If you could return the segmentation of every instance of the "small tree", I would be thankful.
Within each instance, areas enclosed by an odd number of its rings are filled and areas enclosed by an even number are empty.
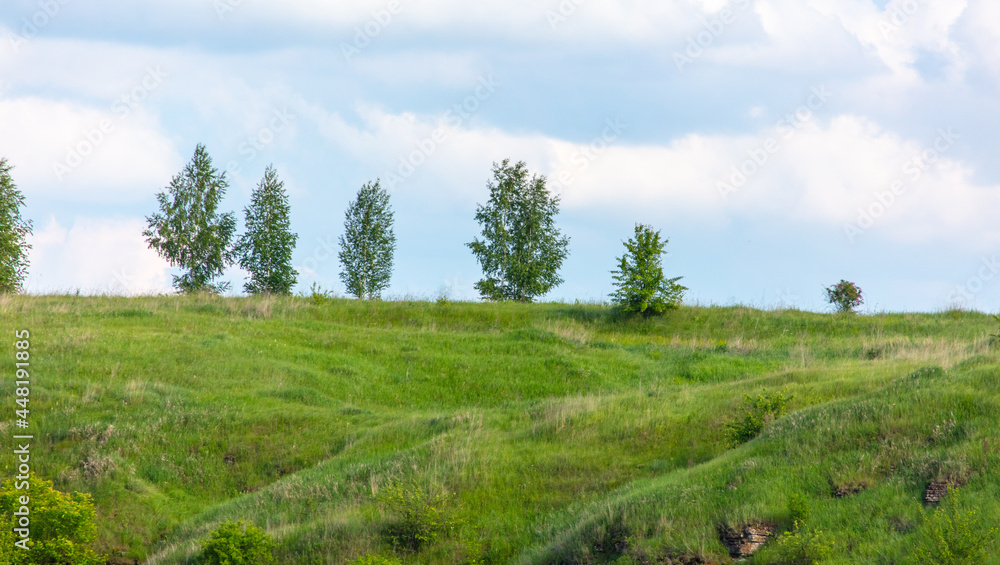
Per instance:
[[[830,287],[826,289],[828,302],[836,307],[838,312],[845,313],[851,312],[858,306],[864,303],[861,289],[853,283],[842,279],[838,284]]]
[[[612,273],[617,289],[611,296],[612,302],[624,312],[636,312],[646,316],[663,314],[666,310],[677,308],[687,288],[676,283],[683,277],[667,279],[663,273],[661,257],[668,240],[661,238],[660,232],[647,225],[635,224],[635,237],[624,243],[627,252],[618,259],[620,265]]]
[[[252,194],[250,206],[244,209],[246,232],[239,239],[234,249],[234,253],[240,266],[251,274],[251,279],[244,285],[245,291],[251,294],[275,294],[288,295],[295,284],[298,272],[291,265],[292,254],[298,236],[290,231],[290,208],[283,182],[279,180],[273,166],[268,166],[263,178]]]
[[[224,172],[220,174],[212,165],[212,160],[204,146],[198,143],[192,159],[179,174],[173,178],[166,192],[157,193],[160,212],[146,218],[149,227],[143,233],[150,247],[172,265],[188,270],[184,275],[173,277],[173,286],[184,293],[205,291],[222,292],[228,289],[228,283],[212,284],[213,280],[222,274],[223,270],[233,262],[229,247],[236,228],[234,213],[219,214],[218,207],[229,185]]]
[[[90,495],[77,492],[70,494],[55,490],[51,481],[41,480],[32,475],[28,479],[28,489],[17,489],[20,481],[8,480],[0,488],[0,529],[4,530],[3,546],[0,550],[0,562],[18,565],[51,564],[96,565],[105,563],[106,559],[99,557],[89,546],[97,539],[96,511]],[[16,513],[22,508],[21,496],[29,496],[28,516],[30,536],[27,540],[19,536],[18,531],[11,528],[23,528]],[[17,542],[23,543],[27,548],[13,546]]]
[[[396,240],[393,230],[393,212],[391,208],[389,195],[377,180],[373,183],[366,183],[358,192],[355,201],[351,203],[345,215],[345,233],[339,238],[340,249],[339,256],[342,266],[340,277],[348,293],[360,299],[378,299],[384,289],[388,287],[391,278]]]
[[[501,163],[492,165],[494,178],[488,185],[490,196],[487,204],[478,206],[475,218],[482,227],[483,240],[476,239],[468,245],[482,267],[485,277],[474,285],[483,299],[530,302],[564,282],[557,274],[568,254],[569,238],[562,235],[555,225],[554,219],[558,212],[559,198],[547,190],[545,177],[536,175],[529,179],[526,165],[523,161],[511,166],[508,158]]]
[[[32,246],[27,243],[27,236],[32,233],[32,222],[21,217],[21,209],[24,205],[24,197],[15,184],[10,174],[12,167],[5,159],[0,159],[0,293],[17,293],[22,292],[29,264],[28,253]]]

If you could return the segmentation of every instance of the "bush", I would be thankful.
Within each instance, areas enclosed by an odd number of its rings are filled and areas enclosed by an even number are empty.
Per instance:
[[[321,286],[314,282],[310,287],[310,292],[308,295],[302,294],[305,296],[316,306],[321,306],[331,300],[336,296],[332,290],[324,290]]]
[[[746,394],[743,403],[744,418],[724,425],[728,443],[732,448],[756,438],[767,424],[781,416],[785,408],[793,397],[785,397],[783,391],[772,394],[764,394],[754,398]]]
[[[401,561],[400,561],[394,557],[386,557],[379,555],[368,554],[360,557],[350,565],[402,565]]]
[[[788,506],[789,516],[793,523],[798,523],[807,521],[811,514],[807,497],[798,493],[794,493],[789,497]]]
[[[836,307],[839,312],[846,313],[851,312],[858,306],[864,303],[862,291],[858,286],[851,282],[842,279],[838,284],[830,287],[826,289],[828,302]]]
[[[209,538],[203,541],[201,557],[199,563],[203,565],[267,565],[273,563],[273,557],[272,553],[275,543],[272,538],[261,529],[251,523],[246,523],[242,522],[224,522],[210,534]]]
[[[378,501],[385,511],[391,515],[391,521],[385,526],[383,533],[393,546],[416,552],[424,545],[437,539],[439,535],[455,525],[449,523],[442,508],[448,499],[447,495],[430,496],[419,486],[404,487],[396,482],[382,489],[378,496]]]
[[[10,563],[14,565],[54,564],[75,565],[98,565],[106,562],[88,546],[96,539],[96,512],[90,495],[77,492],[67,494],[54,489],[52,482],[39,479],[33,475],[28,478],[29,489],[16,489],[17,480],[7,480],[0,488],[0,529],[3,533],[0,538],[3,545],[0,549],[0,563]],[[30,539],[27,552],[13,547],[13,543],[23,538],[13,534],[10,528],[21,527],[14,524],[14,512],[20,510],[20,496],[29,496]]]
[[[801,522],[795,522],[794,530],[785,533],[777,539],[774,546],[765,556],[773,558],[773,562],[785,565],[817,565],[831,556],[833,543],[827,539],[821,530],[806,530],[801,526]]]
[[[919,564],[950,565],[972,565],[986,562],[986,558],[990,553],[990,546],[994,545],[998,531],[997,527],[990,527],[984,524],[977,518],[975,509],[965,509],[964,501],[949,487],[949,495],[945,503],[938,507],[922,526],[919,533],[921,540],[913,554],[912,562]]]

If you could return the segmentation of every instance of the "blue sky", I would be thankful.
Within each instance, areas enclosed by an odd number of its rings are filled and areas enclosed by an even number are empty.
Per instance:
[[[300,285],[342,289],[334,249],[347,204],[362,184],[378,177],[391,186],[399,245],[390,296],[476,298],[477,264],[464,244],[477,236],[475,205],[485,201],[492,163],[507,158],[524,161],[563,198],[559,224],[572,240],[562,273],[565,280],[546,300],[603,300],[612,289],[610,273],[635,222],[651,224],[669,238],[666,273],[684,277],[688,302],[825,309],[823,288],[847,278],[864,288],[868,311],[926,311],[958,306],[995,312],[1000,306],[1000,160],[994,158],[1000,117],[1000,3],[977,0],[565,0],[468,3],[455,0],[386,0],[349,2],[242,0],[8,0],[0,13],[0,155],[9,159],[35,225],[29,289],[33,292],[137,293],[169,291],[171,269],[142,242],[143,217],[156,211],[155,199],[202,142],[232,182],[223,207],[240,215],[267,164],[273,163],[290,191]],[[245,274],[234,268],[226,277],[241,289]]]

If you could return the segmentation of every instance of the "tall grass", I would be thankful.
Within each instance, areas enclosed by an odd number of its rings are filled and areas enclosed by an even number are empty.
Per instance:
[[[789,529],[788,498],[799,496],[812,508],[806,528],[821,529],[833,543],[832,562],[901,563],[929,534],[933,510],[920,504],[928,480],[958,481],[986,521],[1000,518],[997,427],[1000,356],[987,338],[996,323],[987,315],[963,312],[847,316],[733,307],[684,307],[660,319],[620,318],[603,305],[326,301],[318,304],[305,298],[241,298],[206,296],[120,297],[0,297],[0,311],[8,329],[31,329],[34,379],[31,415],[41,441],[36,470],[62,489],[92,492],[99,511],[100,550],[158,564],[191,562],[203,537],[223,520],[251,520],[276,536],[281,563],[346,563],[364,554],[395,553],[405,563],[556,563],[661,560],[669,556],[726,562],[718,530],[761,520]],[[379,502],[379,492],[394,484],[411,484],[440,497],[453,526],[414,552],[393,547],[384,532],[394,518]],[[730,450],[724,426],[738,418],[744,396],[781,392],[793,398],[783,417],[769,423],[758,438]],[[0,431],[11,433],[10,419],[0,422]]]

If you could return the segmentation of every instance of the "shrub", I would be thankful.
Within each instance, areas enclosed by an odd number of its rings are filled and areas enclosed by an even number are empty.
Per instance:
[[[986,562],[990,547],[996,540],[998,528],[985,526],[977,517],[975,509],[966,509],[961,497],[957,496],[950,487],[946,502],[936,509],[931,517],[926,520],[920,531],[921,540],[914,551],[912,562],[919,564],[950,565],[972,565]]]
[[[785,408],[793,397],[785,397],[783,391],[772,394],[762,394],[754,398],[749,395],[745,395],[743,406],[744,415],[742,419],[724,425],[727,437],[728,444],[733,447],[743,444],[757,437],[767,424],[781,416]]]
[[[324,290],[321,286],[314,282],[310,287],[310,292],[308,295],[304,295],[316,306],[321,306],[335,297],[334,292],[330,290]]]
[[[360,557],[350,565],[402,565],[400,561],[394,557],[387,557],[379,555],[368,554]]]
[[[827,297],[829,303],[837,307],[838,311],[844,313],[852,312],[858,306],[864,303],[862,291],[858,286],[851,282],[842,279],[839,283],[826,289]]]
[[[75,565],[101,565],[106,561],[87,546],[96,539],[96,512],[90,495],[77,492],[70,494],[54,490],[52,482],[39,479],[33,475],[27,480],[29,489],[15,489],[16,480],[7,480],[0,488],[0,528],[4,533],[0,536],[3,546],[0,550],[0,563],[10,563],[14,565],[54,564]],[[13,547],[13,543],[21,538],[11,533],[11,528],[21,527],[13,523],[14,513],[21,508],[20,496],[29,496],[30,539],[27,552]]]
[[[773,558],[773,562],[785,565],[816,565],[831,556],[833,543],[819,530],[807,530],[801,527],[801,522],[796,522],[793,530],[785,533],[776,540],[775,544],[767,556]]]
[[[798,493],[794,493],[789,497],[788,504],[789,515],[794,524],[807,521],[809,519],[811,512],[809,506],[807,497]]]
[[[448,523],[442,507],[449,500],[447,495],[430,496],[419,486],[404,486],[394,482],[378,493],[378,501],[385,511],[391,515],[391,520],[384,528],[383,533],[393,546],[416,552],[426,543],[432,542],[453,525]]]
[[[272,552],[275,544],[272,538],[261,529],[251,523],[246,523],[242,522],[225,522],[219,525],[202,544],[201,565],[267,565],[273,563],[273,557]]]

